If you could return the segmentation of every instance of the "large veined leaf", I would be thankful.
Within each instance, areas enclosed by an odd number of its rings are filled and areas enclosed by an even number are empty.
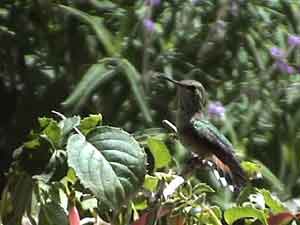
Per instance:
[[[67,144],[68,160],[69,166],[73,168],[83,185],[88,188],[93,192],[103,205],[113,209],[117,209],[124,203],[142,186],[146,172],[146,157],[144,151],[135,140],[127,133],[121,129],[105,126],[100,126],[89,132],[87,136],[85,137],[79,134],[75,134],[70,137]]]

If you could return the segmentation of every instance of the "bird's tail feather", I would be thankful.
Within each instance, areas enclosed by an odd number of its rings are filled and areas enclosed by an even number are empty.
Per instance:
[[[228,159],[225,165],[217,156],[213,155],[210,159],[216,167],[218,172],[220,173],[219,175],[221,184],[225,183],[223,182],[221,178],[225,179],[227,182],[228,186],[232,184],[234,191],[239,191],[246,183],[246,176],[243,170],[235,158],[232,159],[234,160],[228,161]],[[215,172],[215,176],[218,178],[216,174]]]

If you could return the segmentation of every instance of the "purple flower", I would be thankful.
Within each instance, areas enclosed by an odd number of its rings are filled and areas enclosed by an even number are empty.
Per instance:
[[[274,47],[270,49],[270,53],[272,57],[276,59],[280,59],[280,60],[285,58],[286,56],[285,52],[281,49],[276,47]]]
[[[300,44],[300,36],[294,35],[289,35],[288,38],[288,44],[291,46],[299,46]]]
[[[295,72],[295,71],[294,67],[293,67],[289,65],[285,62],[281,60],[277,60],[276,63],[277,68],[283,73],[291,74]]]
[[[146,4],[150,5],[151,6],[158,6],[161,2],[161,0],[146,0]]]
[[[150,19],[144,19],[143,23],[145,28],[148,32],[154,32],[155,30],[155,23]]]
[[[220,118],[224,118],[225,114],[225,109],[221,102],[211,102],[210,104],[209,102],[208,108],[208,112],[209,116],[214,117]]]

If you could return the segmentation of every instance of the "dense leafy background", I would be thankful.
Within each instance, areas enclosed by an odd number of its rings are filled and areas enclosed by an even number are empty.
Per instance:
[[[12,218],[11,224],[18,220],[32,199],[26,192],[35,190],[37,201],[43,203],[39,214],[40,222],[54,214],[62,220],[58,224],[65,224],[63,212],[55,192],[61,188],[48,184],[66,176],[67,171],[65,145],[77,126],[84,135],[100,124],[101,118],[94,116],[82,119],[70,116],[76,114],[84,116],[101,113],[106,124],[122,128],[131,133],[137,132],[135,137],[146,149],[148,157],[148,173],[150,177],[146,178],[152,192],[159,191],[159,186],[153,185],[158,179],[154,172],[166,172],[171,168],[178,168],[185,157],[181,146],[171,138],[166,138],[166,130],[157,129],[145,130],[146,128],[161,127],[163,118],[174,122],[174,106],[175,87],[156,78],[156,73],[162,73],[177,79],[195,79],[202,82],[208,92],[210,102],[220,101],[226,109],[224,118],[211,118],[232,142],[241,158],[256,163],[266,179],[253,181],[260,188],[264,187],[275,193],[283,202],[290,203],[299,197],[300,178],[300,97],[300,73],[299,40],[295,43],[290,40],[300,29],[300,2],[289,0],[251,1],[236,0],[190,1],[173,0],[149,1],[110,0],[74,0],[70,1],[56,0],[2,0],[0,8],[0,97],[2,101],[0,135],[0,149],[1,189],[4,193],[1,198],[0,217]],[[137,211],[145,208],[142,201],[135,204],[132,217],[123,211],[117,216],[98,212],[104,219],[113,218],[114,224],[123,223],[137,217]],[[212,215],[210,207],[206,212],[194,217],[187,213],[190,219],[187,223],[192,224],[194,220],[216,223],[216,218],[222,218],[217,208]],[[224,209],[233,203],[219,190],[213,201]],[[72,180],[72,190],[66,191],[66,183],[63,188],[71,200],[82,198],[72,196],[73,190],[84,191]],[[50,110],[58,111],[69,117],[65,126],[59,125],[57,121],[62,118],[55,116]],[[255,215],[263,224],[265,219],[260,211],[249,210],[238,215]],[[196,203],[195,196],[183,191],[191,207]],[[274,56],[273,47],[282,49],[287,54],[283,57]],[[38,185],[31,181],[31,176],[36,176],[48,185]],[[174,197],[175,211],[182,213],[179,200]],[[81,213],[88,216],[88,208],[81,202]],[[229,223],[233,217],[230,213],[225,214],[225,221]],[[45,119],[36,120],[41,116],[55,117],[57,120]],[[284,210],[272,210],[273,203],[268,203],[274,214]],[[256,166],[245,163],[249,171]],[[294,218],[289,214],[283,214],[281,218]],[[6,174],[12,164],[11,172],[11,177]],[[258,192],[252,190],[245,196]],[[292,203],[290,210],[298,206]],[[155,158],[157,152],[164,154]],[[261,193],[267,202],[266,193]],[[192,181],[191,188],[197,189]],[[3,210],[5,204],[11,205]],[[210,192],[206,189],[199,192]],[[52,199],[50,204],[47,199]]]

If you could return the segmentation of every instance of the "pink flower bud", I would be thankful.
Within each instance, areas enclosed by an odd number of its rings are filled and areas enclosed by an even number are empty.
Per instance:
[[[69,217],[68,215],[69,223],[71,225],[80,225],[80,217],[77,209],[76,206],[72,206],[69,210]]]

